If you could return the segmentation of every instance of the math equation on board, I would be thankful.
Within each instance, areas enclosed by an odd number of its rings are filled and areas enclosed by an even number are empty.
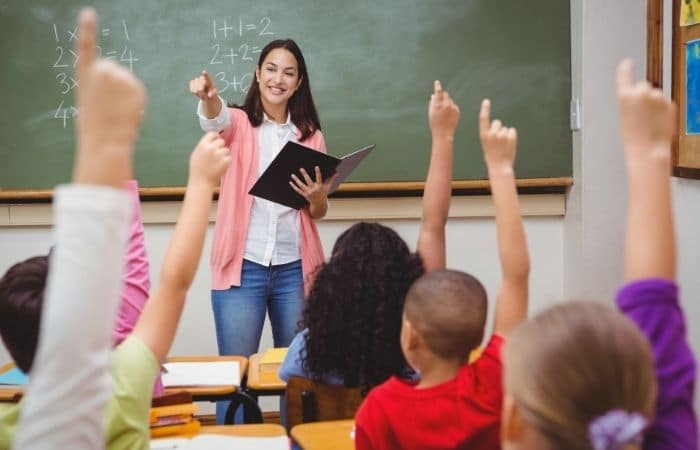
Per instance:
[[[227,91],[246,93],[253,79],[253,71],[262,49],[275,35],[272,29],[271,19],[267,17],[249,18],[240,17],[236,18],[214,19],[207,25],[210,31],[210,53],[207,57],[210,72],[213,76],[220,94]],[[55,53],[51,64],[60,100],[53,114],[53,118],[60,121],[63,128],[78,115],[78,109],[73,103],[73,91],[79,85],[74,73],[78,57],[74,48],[77,37],[77,28],[62,28],[56,24],[51,24],[52,39],[55,45]],[[126,20],[122,19],[114,23],[101,25],[98,31],[98,38],[109,38],[109,47],[105,44],[97,46],[98,57],[114,60],[133,72],[142,59],[133,48],[131,34]]]
[[[254,19],[240,17],[236,19],[212,19],[210,28],[213,41],[210,47],[209,71],[213,76],[219,94],[229,91],[246,93],[253,79],[253,71],[263,47],[272,39],[275,34],[271,28],[271,20],[268,16]]]
[[[55,43],[55,58],[51,67],[55,72],[56,85],[62,99],[54,112],[53,118],[61,121],[64,129],[69,121],[77,115],[78,111],[75,105],[70,104],[73,98],[73,91],[78,85],[74,72],[78,60],[78,56],[74,48],[78,33],[77,28],[62,29],[53,23],[52,32]],[[112,26],[102,25],[97,31],[99,37],[111,37],[111,40],[117,39],[113,47],[108,48],[97,45],[97,55],[102,58],[115,60],[133,72],[135,66],[140,60],[129,46],[131,39],[126,21],[122,20]]]

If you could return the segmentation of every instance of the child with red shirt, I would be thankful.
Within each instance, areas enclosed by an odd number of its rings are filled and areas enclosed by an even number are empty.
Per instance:
[[[398,448],[407,449],[498,449],[503,392],[502,381],[501,347],[509,332],[527,317],[529,258],[520,211],[513,169],[517,137],[516,129],[504,127],[499,120],[490,121],[490,101],[483,100],[480,115],[480,137],[489,174],[495,209],[499,251],[503,277],[497,301],[494,331],[480,358],[470,365],[467,356],[482,342],[487,313],[486,291],[477,279],[463,272],[445,270],[425,274],[414,283],[408,292],[404,308],[401,335],[402,350],[409,364],[420,373],[420,381],[412,383],[393,377],[370,392],[356,416],[356,446],[357,450]]]

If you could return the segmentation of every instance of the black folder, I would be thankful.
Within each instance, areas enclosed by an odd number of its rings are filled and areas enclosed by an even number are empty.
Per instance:
[[[315,166],[319,167],[323,181],[337,172],[338,176],[332,185],[329,193],[334,192],[342,181],[348,176],[367,154],[373,150],[376,145],[370,145],[362,148],[341,158],[335,157],[291,141],[286,144],[249,191],[249,194],[275,202],[299,210],[309,203],[289,185],[292,174],[296,174],[299,178],[304,180],[299,168],[304,168],[311,178],[315,180]]]

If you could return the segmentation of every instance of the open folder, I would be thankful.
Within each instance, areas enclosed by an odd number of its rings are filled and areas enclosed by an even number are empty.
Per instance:
[[[304,168],[311,178],[315,180],[315,167],[319,166],[323,181],[335,173],[338,175],[330,189],[329,193],[334,192],[338,186],[359,164],[375,147],[375,145],[369,145],[340,158],[329,155],[290,141],[282,149],[250,190],[249,194],[296,209],[300,209],[307,205],[307,201],[290,187],[291,175],[295,174],[303,180],[299,169]]]

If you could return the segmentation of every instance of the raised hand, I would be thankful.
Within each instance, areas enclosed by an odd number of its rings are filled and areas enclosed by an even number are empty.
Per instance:
[[[225,145],[224,141],[217,133],[209,132],[202,137],[190,156],[190,179],[206,182],[209,186],[216,187],[219,183],[221,177],[230,163],[231,159],[229,148]]]
[[[648,81],[633,82],[632,61],[624,60],[619,65],[617,71],[617,94],[621,117],[621,128],[623,143],[628,157],[641,158],[650,157],[668,159],[670,155],[670,144],[676,129],[676,108],[672,101],[665,98],[660,90],[652,88]]]
[[[218,91],[214,83],[207,71],[202,71],[201,75],[189,81],[189,89],[192,94],[203,101],[217,97]]]
[[[485,159],[488,169],[503,168],[508,168],[512,169],[515,159],[517,139],[517,132],[515,128],[504,127],[499,119],[491,121],[490,116],[491,105],[489,99],[482,100],[479,118],[479,133]]]
[[[525,233],[522,221],[513,166],[516,153],[517,133],[514,128],[504,127],[500,120],[491,120],[490,100],[486,99],[482,101],[479,117],[479,132],[485,160],[487,165],[490,185],[494,205],[500,263],[501,263],[502,280],[497,297],[494,324],[494,333],[505,337],[527,316],[530,263]]]
[[[457,127],[460,115],[459,107],[454,102],[446,91],[443,91],[440,81],[434,81],[434,92],[431,96],[429,107],[429,123],[432,135],[434,139],[444,137],[444,138],[453,139],[455,131]]]
[[[133,145],[139,129],[146,101],[146,92],[142,84],[131,72],[112,61],[98,58],[96,48],[97,13],[91,8],[84,8],[78,17],[78,38],[76,42],[77,65],[76,76],[79,84],[76,90],[76,101],[79,111],[76,124],[78,151],[73,179],[77,182],[121,186],[124,179],[130,175]]]
[[[458,106],[442,88],[441,83],[436,80],[433,86],[434,91],[430,98],[428,112],[428,118],[432,136],[430,160],[423,196],[422,207],[422,217],[417,246],[417,251],[422,259],[427,272],[446,268],[445,226],[448,216],[451,194],[451,185],[454,135],[459,121],[460,111]]]

